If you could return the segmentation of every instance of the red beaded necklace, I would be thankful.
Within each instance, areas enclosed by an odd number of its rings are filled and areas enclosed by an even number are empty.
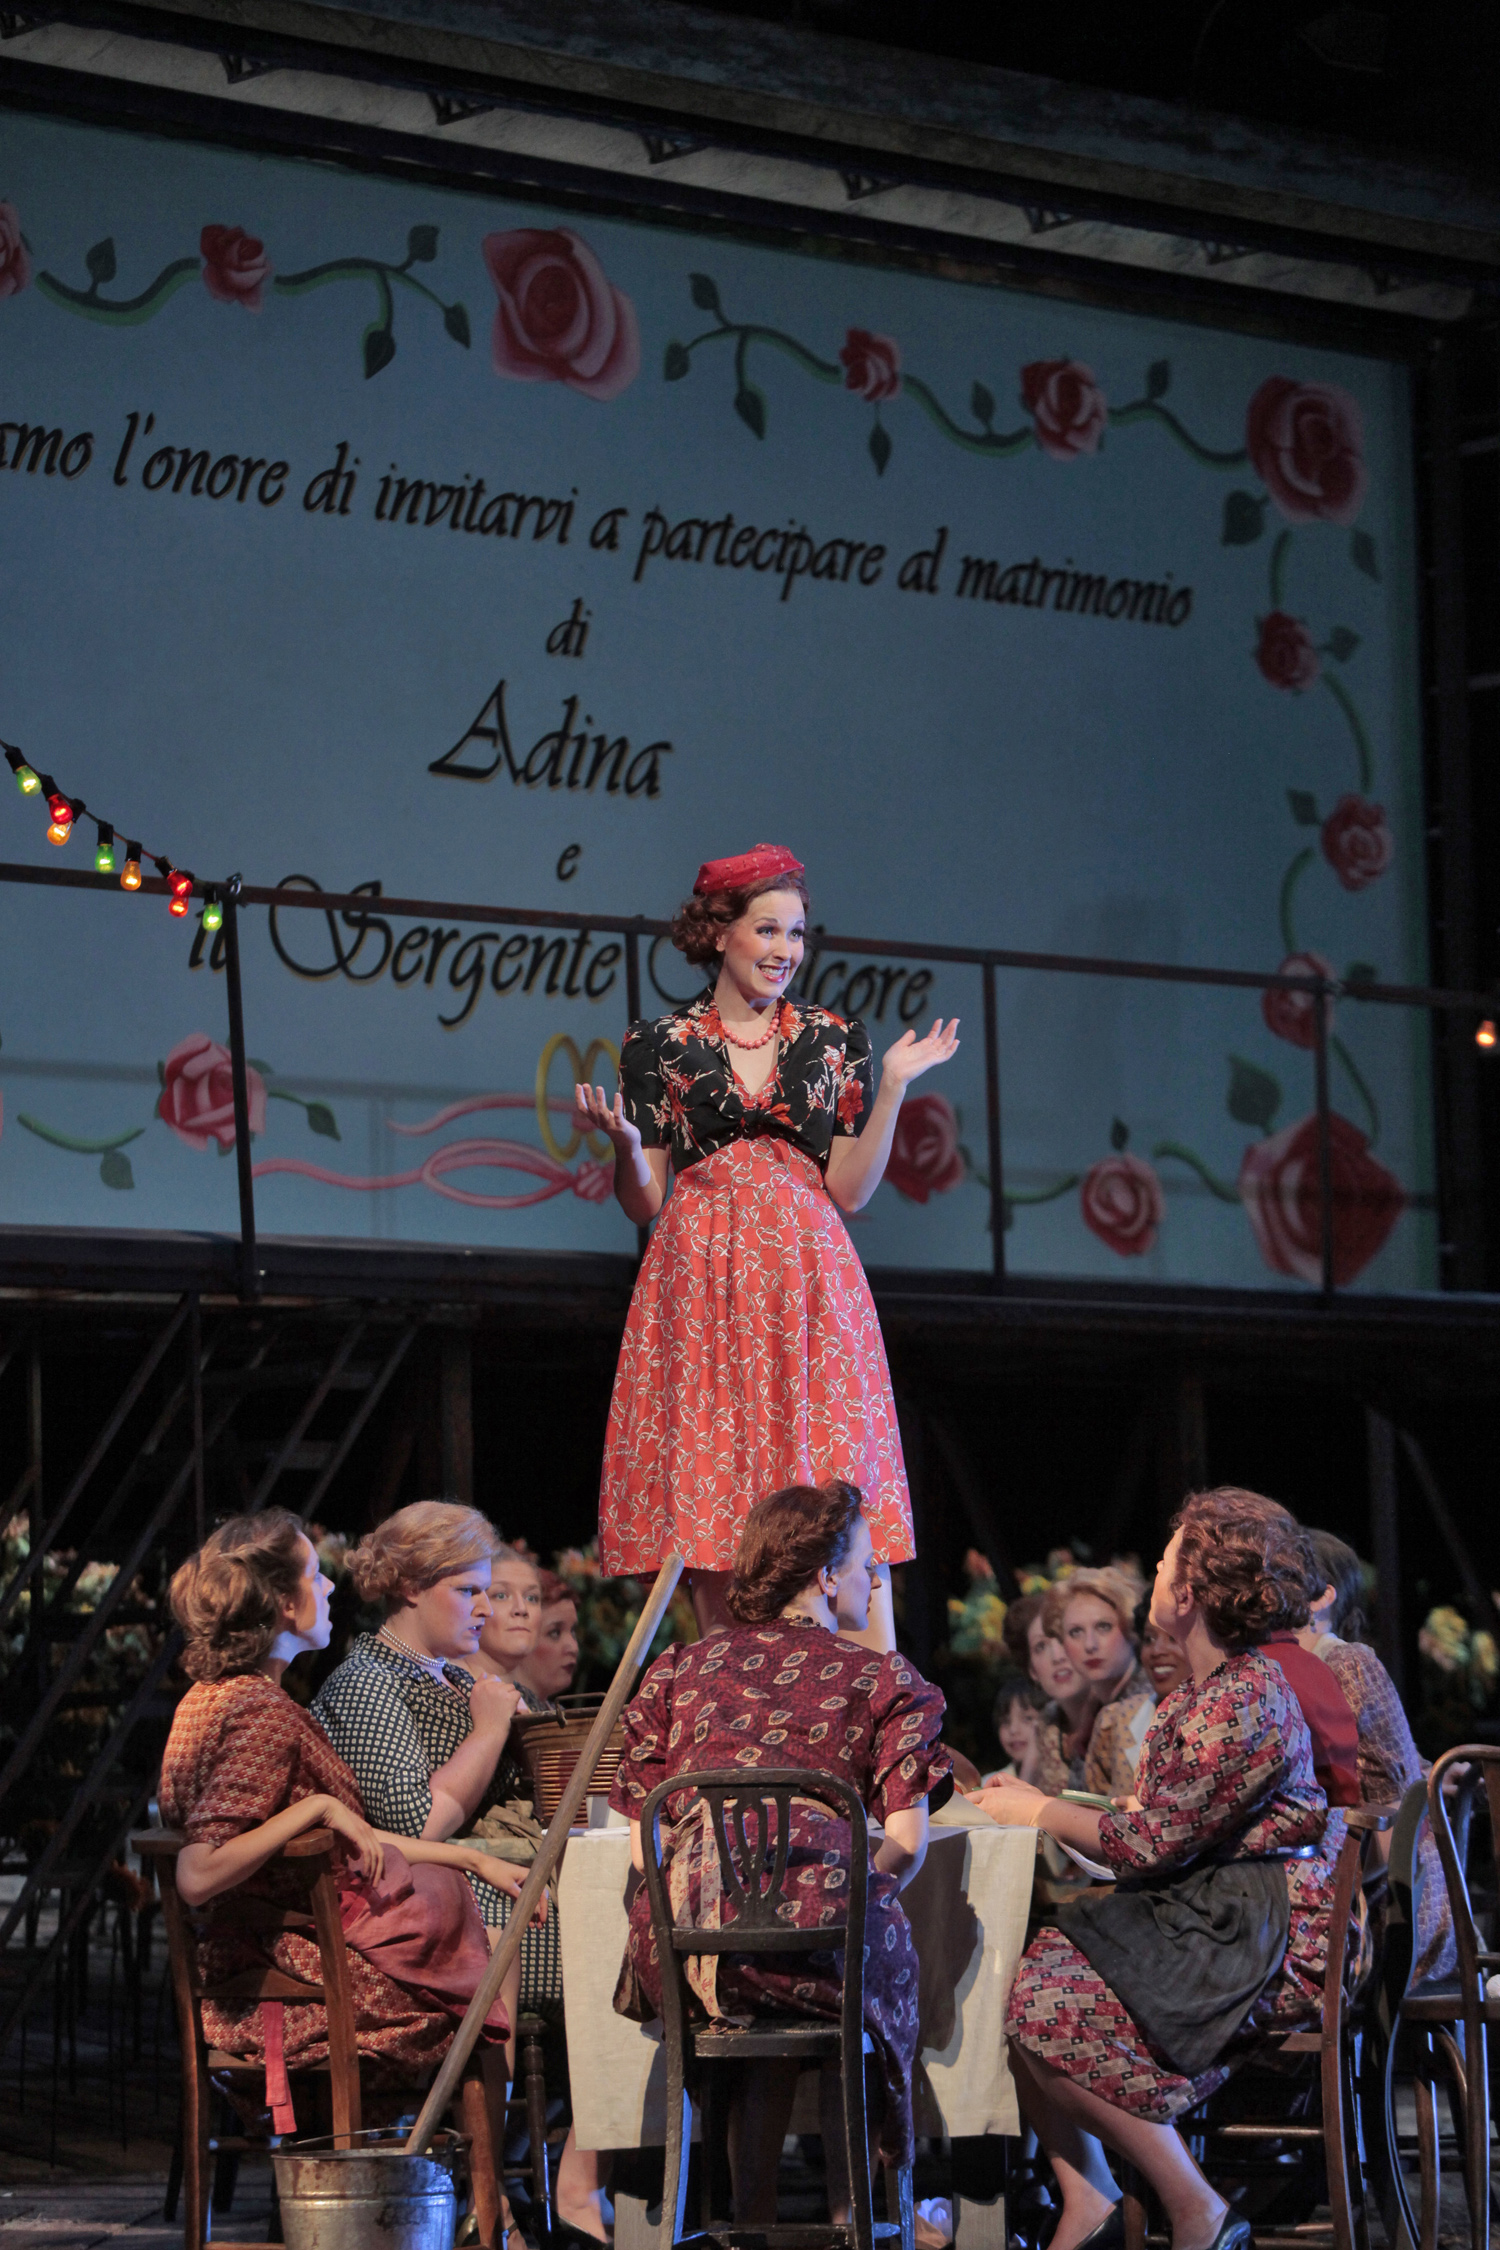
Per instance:
[[[759,1037],[747,1040],[735,1036],[725,1025],[715,1003],[713,1010],[714,1025],[717,1035],[730,1045],[744,1052],[753,1052],[765,1047],[783,1029],[783,1016],[786,1010],[786,1002],[782,999],[773,1010],[767,1028]]]

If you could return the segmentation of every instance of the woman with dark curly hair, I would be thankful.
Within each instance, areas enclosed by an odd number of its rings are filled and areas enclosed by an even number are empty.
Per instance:
[[[938,1739],[945,1701],[902,1657],[860,1645],[877,1567],[858,1489],[836,1479],[820,1488],[792,1487],[760,1499],[747,1516],[726,1598],[733,1627],[691,1645],[670,1647],[650,1668],[624,1719],[625,1742],[610,1802],[631,1818],[633,1863],[642,1868],[639,1812],[652,1789],[677,1774],[732,1767],[802,1768],[836,1777],[853,1788],[884,1828],[868,1882],[865,1934],[865,2023],[883,2073],[884,2101],[871,2106],[889,2162],[911,2159],[911,2075],[918,2034],[916,1955],[897,1893],[919,1870],[927,1847],[929,1794],[948,1781],[949,1757]],[[685,1962],[693,2000],[706,2017],[742,2025],[763,2012],[837,2016],[842,1999],[839,1965],[831,1944],[829,1953],[696,1955]],[[730,2154],[737,2224],[774,2222],[776,2169],[798,2072],[794,2064],[744,2065],[749,2082],[731,2115]],[[793,1801],[785,1909],[799,1928],[815,1928],[832,1918],[827,1895],[843,1891],[851,1841],[849,1823],[809,1798]],[[679,1926],[718,1927],[721,1897],[717,1856],[704,1806],[690,1796],[673,1796],[662,1824],[662,1856],[674,1918]],[[660,2014],[661,1976],[644,1888],[630,1907],[629,1947],[615,2006],[646,2021]],[[830,2117],[824,2153],[838,2149],[839,2085],[831,2064],[823,2086]]]
[[[662,1215],[639,1274],[621,1350],[609,1422],[600,1501],[600,1561],[607,1574],[653,1571],[675,1549],[691,1573],[700,1627],[723,1623],[723,1594],[740,1529],[759,1493],[835,1475],[863,1488],[882,1576],[872,1607],[870,1646],[894,1647],[887,1566],[913,1555],[910,1502],[880,1329],[863,1271],[838,1212],[859,1212],[882,1180],[906,1086],[957,1051],[957,1019],[919,1039],[908,1029],[884,1055],[877,1092],[866,1027],[788,994],[803,958],[809,894],[801,862],[781,846],[758,845],[749,853],[705,864],[673,925],[673,942],[711,977],[701,998],[663,1018],[630,1025],[622,1047],[618,1095],[580,1085],[575,1122],[613,1142],[615,1195],[628,1216],[642,1226]]]
[[[1216,2089],[1264,2034],[1311,2019],[1321,2003],[1335,1860],[1344,1826],[1316,1783],[1308,1725],[1281,1669],[1254,1644],[1306,1614],[1306,1554],[1300,1535],[1276,1504],[1241,1489],[1193,1494],[1178,1515],[1152,1591],[1151,1624],[1182,1647],[1189,1676],[1163,1698],[1142,1750],[1134,1797],[1111,1813],[1046,1797],[1019,1781],[1003,1781],[977,1800],[1002,1824],[1032,1824],[1114,1870],[1116,1886],[1066,1905],[1027,1949],[1012,1989],[1006,2020],[1020,2102],[1049,2156],[1065,2199],[1052,2250],[1104,2250],[1124,2239],[1118,2192],[1105,2155],[1106,2144],[1142,2172],[1166,2208],[1174,2250],[1231,2250],[1250,2241],[1250,2228],[1206,2182],[1171,2120]]]

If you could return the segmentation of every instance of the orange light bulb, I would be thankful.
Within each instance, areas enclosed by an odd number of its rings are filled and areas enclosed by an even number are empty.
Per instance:
[[[1493,1049],[1497,1044],[1497,1029],[1493,1019],[1486,1019],[1480,1023],[1475,1035],[1476,1044],[1483,1049]]]
[[[188,902],[186,896],[178,894],[172,897],[169,903],[169,911],[171,915],[178,918],[185,917],[188,911]]]
[[[130,855],[125,862],[120,876],[121,887],[129,891],[138,891],[142,884],[142,876],[139,859]]]

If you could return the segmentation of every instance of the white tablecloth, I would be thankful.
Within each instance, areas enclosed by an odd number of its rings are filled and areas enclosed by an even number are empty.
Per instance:
[[[919,1956],[921,2044],[913,2085],[916,2132],[962,2136],[1017,2133],[1017,2105],[1002,2033],[1004,2010],[1021,1951],[1032,1887],[1035,1831],[996,1827],[958,1800],[933,1822],[926,1863],[902,1896]],[[601,2150],[663,2143],[665,2068],[658,2026],[642,2026],[616,2014],[611,2004],[626,1944],[629,1833],[623,1826],[577,1834],[568,1844],[559,1885],[562,1964],[573,2107],[580,2145]]]

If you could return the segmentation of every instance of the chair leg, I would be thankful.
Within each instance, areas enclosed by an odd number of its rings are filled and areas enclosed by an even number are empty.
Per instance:
[[[1354,2218],[1350,2178],[1350,2154],[1347,2125],[1354,2098],[1347,2041],[1326,2037],[1321,2062],[1320,2089],[1327,2193],[1336,2250],[1354,2250]]]
[[[462,2128],[468,2139],[471,2194],[481,2250],[502,2250],[502,2223],[497,2158],[484,2080],[479,2064],[472,2059],[460,2083],[459,2104]]]
[[[688,2162],[691,2140],[692,2106],[685,2079],[683,2058],[679,2046],[669,2038],[667,2060],[666,2137],[661,2229],[665,2245],[675,2245],[685,2232]]]
[[[542,2023],[533,2016],[522,2016],[518,2028],[518,2056],[523,2076],[529,2147],[533,2220],[542,2245],[551,2243],[551,2221],[545,2065]]]
[[[1418,2068],[1413,2081],[1416,2114],[1420,2179],[1419,2250],[1437,2250],[1441,2186],[1441,2163],[1436,2101],[1435,2056],[1432,2040],[1424,2037]]]
[[[1469,2204],[1471,2250],[1488,2250],[1490,2238],[1490,2110],[1486,2027],[1482,2019],[1466,2024],[1465,2178]]]
[[[841,2054],[842,2110],[850,2208],[850,2221],[856,2250],[873,2250],[873,2224],[865,2070],[865,2058],[857,2046],[851,2056],[846,2046]]]
[[[915,2214],[912,2165],[885,2164],[884,2169],[887,2219],[897,2221],[900,2229],[900,2250],[915,2250]]]
[[[1122,2191],[1122,2220],[1124,2235],[1124,2250],[1146,2250],[1147,2219],[1143,2184],[1132,2166],[1121,2165]]]
[[[208,2207],[210,2187],[210,2111],[212,2093],[201,2054],[188,2060],[183,2070],[182,2117],[182,2182],[184,2206],[184,2250],[202,2250],[208,2238]]]

